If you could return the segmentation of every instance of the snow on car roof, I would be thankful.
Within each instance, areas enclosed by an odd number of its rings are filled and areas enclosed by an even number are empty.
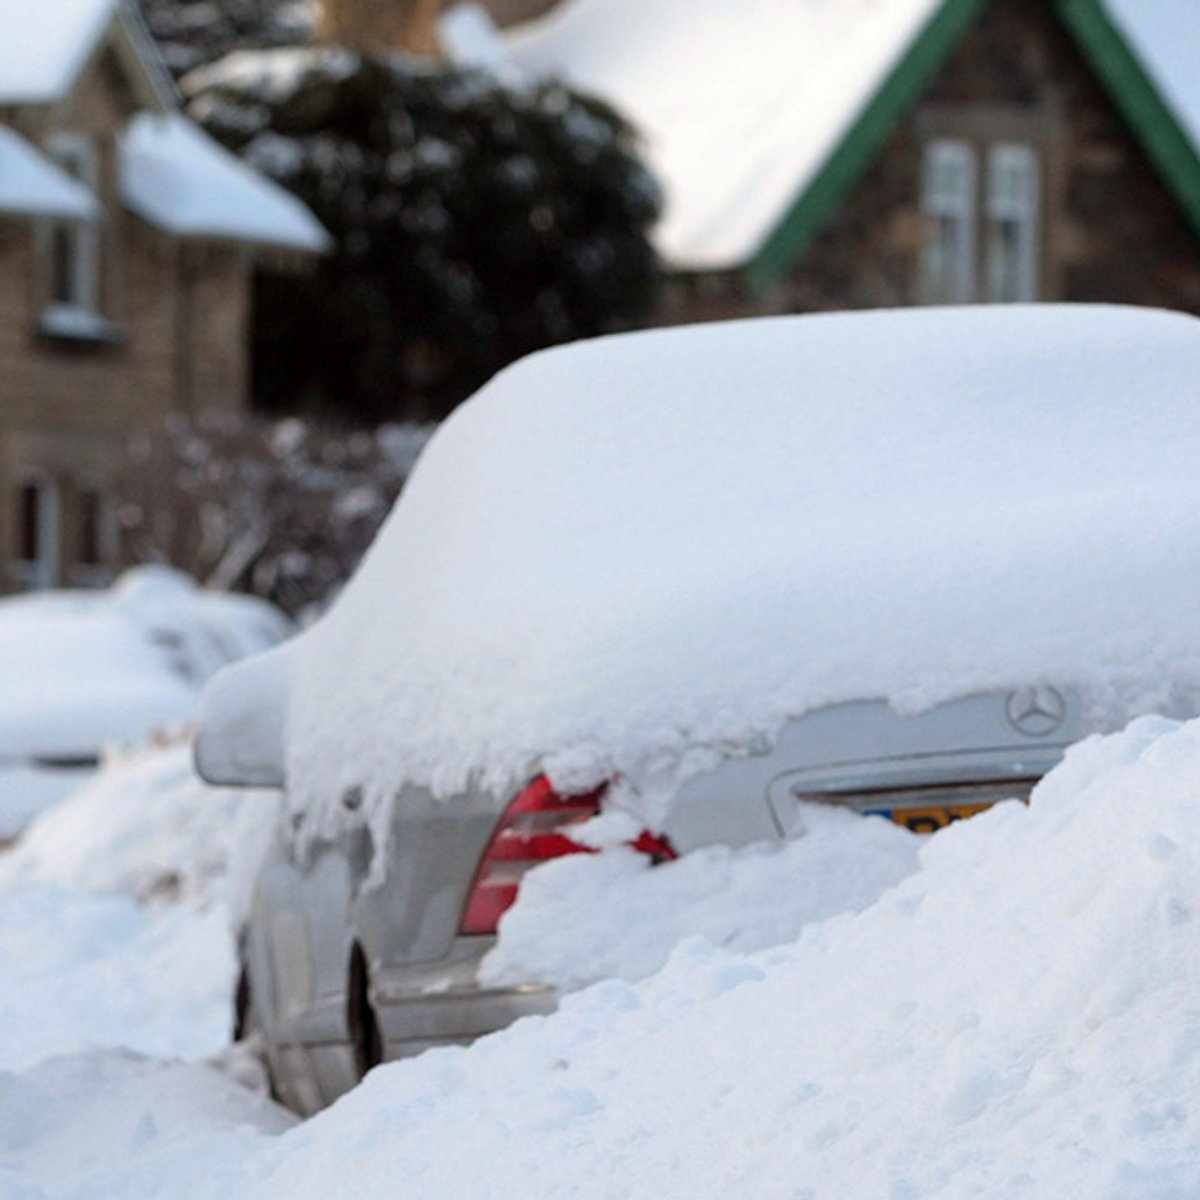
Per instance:
[[[294,195],[244,164],[187,118],[177,113],[158,114],[140,113],[130,121],[121,142],[121,186],[124,199],[131,209],[156,226],[176,235],[237,240],[319,254],[330,246],[330,238],[310,211]]]
[[[586,342],[533,355],[505,371],[442,425],[359,571],[329,613],[295,645],[289,717],[288,776],[295,800],[333,806],[344,787],[364,783],[382,799],[407,780],[449,795],[475,774],[488,786],[509,787],[541,763],[564,784],[622,772],[649,794],[674,789],[697,747],[741,746],[815,707],[873,697],[910,712],[973,692],[1045,682],[1078,688],[1096,719],[1195,701],[1200,680],[1200,520],[1199,321],[1182,315],[1135,309],[1042,306],[902,311],[783,318],[657,331]]]
[[[682,0],[568,0],[545,17],[515,30],[506,41],[514,65],[535,76],[558,75],[615,103],[645,136],[648,162],[664,187],[666,205],[655,243],[672,267],[720,270],[750,258],[819,171],[941,4],[939,0]]]

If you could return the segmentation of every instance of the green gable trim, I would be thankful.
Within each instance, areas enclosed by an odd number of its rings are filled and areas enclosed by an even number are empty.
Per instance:
[[[750,286],[760,291],[787,274],[872,163],[889,136],[920,97],[973,22],[982,12],[989,0],[946,0],[805,192],[798,199],[744,270]],[[1150,76],[1100,0],[1051,0],[1052,9],[1071,33],[1113,102],[1177,199],[1192,226],[1200,234],[1200,154],[1157,89]]]
[[[787,273],[855,184],[859,181],[900,121],[927,88],[968,28],[983,10],[988,0],[946,0],[817,176],[780,223],[745,270],[751,287],[760,290]]]
[[[1057,0],[1058,14],[1076,38],[1091,65],[1106,88],[1112,101],[1127,122],[1182,206],[1192,226],[1200,233],[1200,156],[1132,49],[1099,0]]]

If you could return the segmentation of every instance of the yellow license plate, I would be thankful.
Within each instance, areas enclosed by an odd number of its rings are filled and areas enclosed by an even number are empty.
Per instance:
[[[979,803],[948,806],[942,807],[879,809],[869,810],[865,815],[876,815],[885,817],[915,833],[924,834],[933,833],[957,821],[966,819],[991,807],[991,803]]]

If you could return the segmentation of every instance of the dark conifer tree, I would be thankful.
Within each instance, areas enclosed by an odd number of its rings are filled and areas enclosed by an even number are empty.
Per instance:
[[[611,108],[555,84],[508,85],[485,73],[417,64],[397,56],[361,56],[327,46],[263,56],[235,72],[217,67],[188,79],[191,114],[227,145],[302,198],[334,236],[337,249],[309,277],[262,278],[257,297],[255,397],[268,410],[333,407],[344,417],[367,420],[441,416],[503,365],[539,347],[634,326],[646,317],[658,273],[647,235],[661,205],[658,189],[637,155],[635,134]]]

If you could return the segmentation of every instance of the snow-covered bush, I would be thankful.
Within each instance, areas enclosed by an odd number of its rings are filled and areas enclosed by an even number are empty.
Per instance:
[[[221,4],[207,0],[140,0],[141,10],[170,70],[178,76],[238,49],[273,47],[307,41],[312,31],[315,15],[312,0],[222,0]]]
[[[645,318],[653,299],[658,269],[646,234],[660,211],[660,190],[637,157],[634,131],[611,108],[552,83],[513,87],[482,71],[435,67],[391,55],[360,55],[329,46],[237,53],[184,79],[190,114],[226,145],[304,200],[335,238],[337,247],[309,277],[261,279],[255,296],[255,398],[267,408],[294,413],[297,406],[337,408],[343,416],[375,420],[442,415],[505,364],[539,347],[633,326]]]

